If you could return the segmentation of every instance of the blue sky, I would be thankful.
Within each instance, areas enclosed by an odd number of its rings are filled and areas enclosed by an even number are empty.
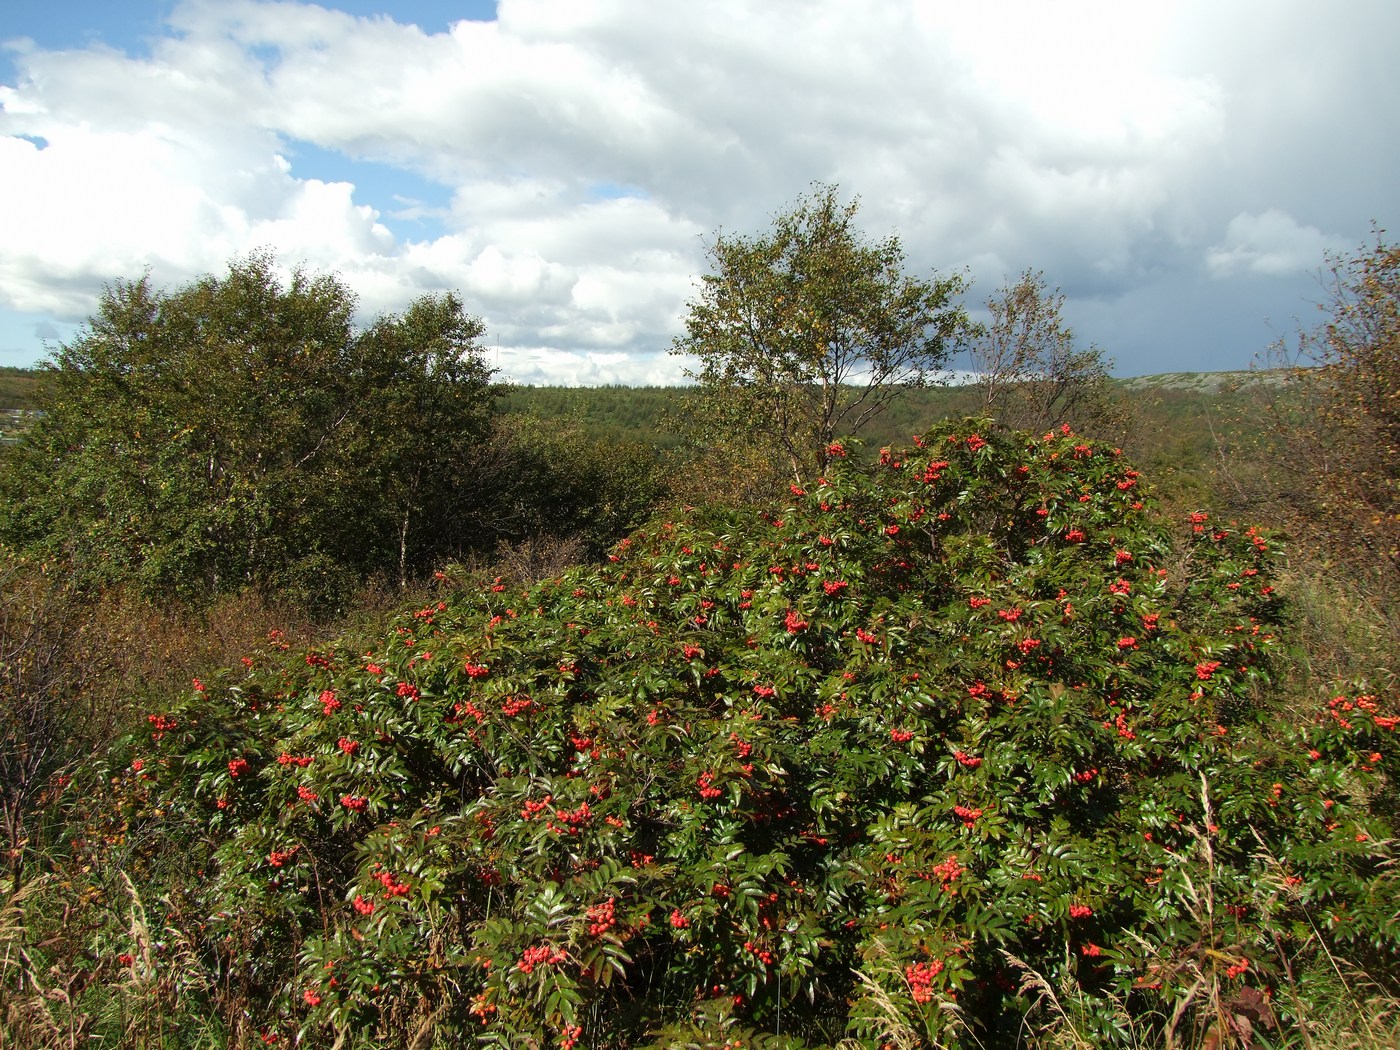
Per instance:
[[[684,363],[667,354],[715,231],[756,233],[816,180],[861,197],[861,223],[872,237],[900,234],[911,271],[970,274],[973,311],[1005,280],[1030,267],[1061,288],[1080,343],[1099,345],[1124,375],[1247,367],[1270,343],[1316,320],[1317,272],[1330,252],[1352,252],[1372,241],[1372,223],[1396,228],[1400,75],[1388,51],[1400,34],[1400,7],[1387,0],[1245,0],[1134,5],[1098,0],[941,5],[894,0],[870,8],[832,0],[715,0],[683,6],[633,0],[505,0],[483,3],[256,0],[9,0],[0,22],[0,364],[32,365],[89,317],[104,284],[147,273],[173,288],[254,249],[272,248],[285,265],[334,271],[358,293],[365,316],[403,308],[417,294],[453,289],[486,321],[496,360],[518,382],[676,382]]]
[[[178,0],[7,0],[5,14],[0,17],[0,39],[27,37],[45,51],[111,48],[132,56],[150,56],[152,45],[163,37]],[[441,211],[449,201],[450,189],[402,169],[365,160],[355,160],[338,151],[322,149],[311,142],[289,141],[291,157],[299,174],[328,181],[350,181],[356,186],[356,199],[374,206],[391,219],[387,224],[421,236],[441,231],[431,214],[395,220],[392,214],[407,211],[415,204]],[[426,32],[442,33],[459,20],[492,21],[496,16],[495,0],[422,0],[387,3],[374,0],[345,0],[321,5],[362,18],[380,18],[415,24]],[[20,72],[13,50],[0,49],[0,83],[15,84]]]

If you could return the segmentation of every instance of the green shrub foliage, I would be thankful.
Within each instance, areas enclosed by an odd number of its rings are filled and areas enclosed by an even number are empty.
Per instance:
[[[1171,1014],[1203,977],[1225,990],[1268,989],[1314,930],[1345,951],[1395,948],[1395,869],[1387,866],[1397,764],[1394,709],[1375,697],[1345,693],[1311,714],[1275,709],[1268,671],[1282,606],[1269,581],[1277,549],[1270,535],[1195,517],[1176,547],[1122,456],[1061,431],[1037,438],[960,425],[941,429],[859,471],[833,446],[831,472],[779,513],[695,513],[632,535],[606,562],[532,587],[443,585],[442,600],[400,616],[375,645],[261,656],[152,716],[122,779],[131,802],[184,842],[204,880],[179,907],[206,916],[201,949],[245,1001],[268,1004],[254,1025],[266,1040],[372,1038],[413,1020],[441,1038],[507,1046],[782,1045],[1007,1045],[1038,996],[1026,976],[1088,996],[1088,1036],[1107,1045]]]
[[[378,316],[361,332],[352,325],[355,297],[336,277],[296,271],[284,282],[269,254],[233,261],[226,277],[206,277],[169,293],[154,288],[148,278],[109,287],[84,331],[56,350],[43,375],[42,414],[0,479],[0,540],[46,561],[60,560],[79,583],[95,588],[124,584],[154,598],[176,597],[201,603],[254,586],[333,608],[366,576],[378,572],[404,580],[470,547],[475,536],[458,528],[474,456],[487,431],[495,388],[479,340],[486,328],[452,295],[422,296],[401,315]]]

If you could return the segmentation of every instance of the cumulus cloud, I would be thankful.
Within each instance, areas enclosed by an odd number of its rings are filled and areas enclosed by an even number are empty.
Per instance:
[[[492,364],[513,381],[527,385],[565,385],[588,386],[623,385],[642,386],[672,386],[684,380],[674,360],[664,355],[641,355],[629,352],[563,351],[552,347],[517,347],[495,351]]]
[[[1218,278],[1244,273],[1272,276],[1292,275],[1302,271],[1316,270],[1326,253],[1343,251],[1347,243],[1340,238],[1327,235],[1315,227],[1301,225],[1290,215],[1277,209],[1271,209],[1260,214],[1241,213],[1230,220],[1223,242],[1207,249],[1205,263],[1211,274]]]
[[[674,381],[681,365],[666,355],[713,231],[753,233],[817,179],[862,196],[862,223],[873,237],[899,232],[914,271],[967,269],[986,285],[1032,265],[1109,331],[1121,331],[1146,290],[1201,271],[1223,283],[1320,263],[1320,251],[1388,216],[1358,209],[1390,207],[1394,148],[1379,136],[1348,141],[1347,198],[1340,202],[1296,161],[1352,120],[1356,102],[1339,70],[1400,28],[1400,8],[1378,3],[1357,14],[1313,11],[1301,0],[1271,2],[1265,21],[1200,1],[1149,6],[1090,0],[1051,5],[1020,0],[968,5],[719,2],[676,6],[629,0],[501,0],[495,22],[459,21],[443,32],[290,0],[183,0],[149,49],[130,53],[103,46],[15,52],[18,75],[0,94],[0,307],[74,321],[90,311],[102,283],[150,270],[161,284],[220,270],[231,256],[270,246],[288,263],[335,271],[359,293],[365,312],[401,309],[415,294],[453,288],[484,318],[504,363],[542,381]],[[300,144],[442,187],[441,205],[387,195],[374,203],[354,178],[318,171],[299,157]],[[1296,102],[1271,108],[1270,87]]]

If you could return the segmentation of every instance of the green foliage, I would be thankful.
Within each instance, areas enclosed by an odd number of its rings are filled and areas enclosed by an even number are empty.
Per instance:
[[[530,415],[503,415],[496,420],[487,446],[477,456],[480,483],[473,497],[479,509],[474,514],[480,534],[506,544],[537,536],[567,537],[580,543],[582,556],[601,559],[611,545],[649,517],[663,494],[655,448],[642,442],[590,433],[581,425],[567,419],[546,421]]]
[[[1153,478],[1158,499],[1184,513],[1201,507],[1233,517],[1260,517],[1262,503],[1250,501],[1260,487],[1244,473],[1269,474],[1277,455],[1257,407],[1262,397],[1285,379],[1282,371],[1262,371],[1229,375],[1191,374],[1110,381],[1109,400],[1129,422],[1120,442],[1133,461]],[[585,388],[519,387],[508,390],[501,402],[505,411],[575,428],[595,438],[647,445],[664,451],[673,464],[665,481],[682,503],[702,503],[726,494],[741,503],[767,497],[791,483],[779,456],[759,442],[739,444],[718,433],[718,427],[696,428],[699,414],[690,402],[704,396],[699,387],[649,388],[613,387]],[[942,420],[978,414],[986,404],[977,385],[901,387],[882,411],[854,434],[870,449],[904,442]]]
[[[336,478],[339,499],[364,499],[338,507],[345,527],[361,535],[347,544],[351,550],[364,546],[364,531],[377,538],[388,532],[398,538],[397,576],[400,582],[475,541],[459,527],[467,509],[475,507],[472,466],[488,433],[490,411],[495,392],[479,341],[486,328],[480,319],[468,316],[456,296],[444,295],[418,298],[403,315],[379,318],[353,342],[359,365],[345,380],[344,396],[355,399],[359,418],[346,436],[347,460]],[[379,539],[358,567],[373,569],[382,566],[383,548]],[[360,492],[346,493],[347,482],[363,487]]]
[[[672,449],[680,443],[680,437],[666,421],[680,410],[684,400],[696,393],[693,387],[538,387],[510,386],[503,391],[499,403],[504,413],[538,418],[552,422],[575,425],[591,436],[625,443],[639,443],[663,450]]]
[[[192,878],[164,897],[171,911],[206,917],[193,938],[218,977],[208,992],[253,1037],[372,1043],[412,1029],[442,1045],[607,1046],[1010,1045],[1034,999],[1021,977],[1081,988],[1097,1045],[1130,1041],[1131,1024],[1191,1024],[1202,981],[1245,990],[1282,979],[1299,944],[1395,951],[1395,870],[1389,863],[1399,755],[1390,700],[1343,693],[1312,718],[1280,717],[1269,675],[1281,605],[1269,579],[1278,551],[1268,534],[1195,518],[1179,553],[1121,455],[1062,432],[1037,439],[966,424],[935,429],[914,449],[884,450],[871,471],[851,467],[838,446],[828,474],[776,513],[700,512],[634,534],[603,564],[528,587],[467,583],[394,620],[378,640],[257,658],[152,714],[116,776],[132,840],[151,828],[184,845]]]
[[[965,313],[951,302],[965,286],[961,277],[917,279],[904,274],[904,254],[897,236],[869,244],[853,225],[859,203],[839,204],[836,187],[820,186],[774,220],[770,234],[752,237],[717,236],[707,251],[713,272],[703,277],[699,297],[689,304],[685,335],[674,342],[673,353],[697,357],[701,367],[693,374],[707,395],[693,406],[703,438],[725,438],[741,445],[759,438],[782,460],[798,483],[818,477],[828,460],[827,448],[838,433],[853,433],[879,412],[901,386],[921,386],[944,362],[966,323]]]
[[[366,574],[379,570],[404,576],[461,544],[452,512],[462,497],[461,465],[486,429],[492,390],[478,341],[484,327],[452,295],[419,299],[401,316],[379,318],[359,334],[352,329],[353,296],[336,278],[295,273],[284,287],[267,255],[232,263],[226,278],[207,277],[173,293],[157,292],[146,279],[109,287],[85,333],[58,350],[45,378],[43,415],[2,480],[11,498],[0,520],[0,534],[17,546],[63,557],[81,579],[96,584],[133,581],[146,593],[200,600],[252,586],[333,601]]]

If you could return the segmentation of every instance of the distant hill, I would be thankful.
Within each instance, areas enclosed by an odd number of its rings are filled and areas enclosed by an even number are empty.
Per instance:
[[[30,410],[36,407],[39,386],[42,380],[43,374],[40,370],[4,366],[0,366],[0,410]]]
[[[1219,372],[1174,372],[1117,380],[1124,390],[1135,391],[1150,389],[1171,389],[1214,393],[1234,391],[1250,385],[1269,385],[1282,383],[1286,377],[1286,369],[1251,369]]]

